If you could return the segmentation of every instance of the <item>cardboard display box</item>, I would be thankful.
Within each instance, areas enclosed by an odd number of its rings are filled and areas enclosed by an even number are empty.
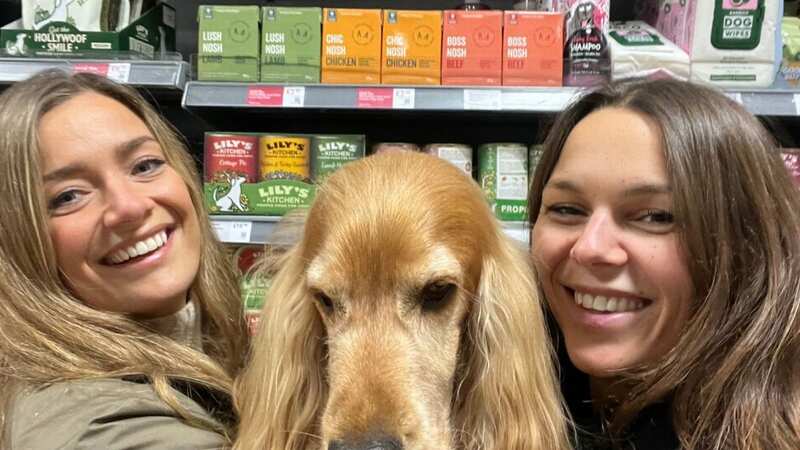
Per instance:
[[[166,52],[175,51],[175,11],[170,5],[158,4],[122,30],[115,32],[81,31],[66,22],[51,22],[37,30],[23,29],[21,18],[0,28],[0,56],[61,57],[106,58],[115,53],[137,58],[152,59],[163,58]]]

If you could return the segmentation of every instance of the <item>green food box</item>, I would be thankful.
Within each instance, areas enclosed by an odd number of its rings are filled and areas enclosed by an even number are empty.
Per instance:
[[[199,5],[198,10],[198,79],[206,81],[238,81],[247,82],[258,81],[259,67],[259,42],[260,38],[259,27],[259,6]]]
[[[320,79],[321,24],[322,18],[321,9],[316,7],[263,7],[262,23],[261,81],[281,83],[289,82],[298,83],[318,83]]]
[[[159,4],[143,14],[136,20],[119,31],[81,31],[68,22],[50,22],[36,30],[22,29],[22,18],[0,28],[0,54],[9,56],[54,57],[108,58],[110,53],[123,54],[128,53],[137,58],[163,58],[166,52],[175,51],[175,9],[165,4]]]

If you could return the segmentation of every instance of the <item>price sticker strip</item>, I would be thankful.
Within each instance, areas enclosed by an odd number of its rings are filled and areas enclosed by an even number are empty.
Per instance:
[[[120,83],[129,83],[131,68],[131,63],[75,63],[72,67],[73,73],[92,73],[103,76]]]
[[[232,243],[250,243],[252,230],[252,222],[246,221],[212,221],[213,228],[218,238],[221,242]]]

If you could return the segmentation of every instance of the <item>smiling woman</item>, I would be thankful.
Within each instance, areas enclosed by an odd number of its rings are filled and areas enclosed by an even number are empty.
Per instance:
[[[800,282],[800,199],[768,134],[751,114],[712,88],[671,80],[622,82],[585,95],[560,115],[546,140],[530,193],[533,256],[550,310],[560,330],[556,337],[562,363],[562,387],[578,429],[581,448],[788,450],[800,448]]]
[[[136,92],[96,76],[48,71],[10,87],[0,98],[0,193],[10,214],[0,216],[0,271],[5,281],[0,286],[0,427],[3,448],[218,448],[225,445],[233,419],[229,396],[231,381],[241,367],[248,344],[236,280],[206,218],[194,163],[178,137]]]

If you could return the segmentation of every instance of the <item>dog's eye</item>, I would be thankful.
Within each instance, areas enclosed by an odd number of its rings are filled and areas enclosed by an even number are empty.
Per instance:
[[[443,306],[455,290],[455,285],[451,283],[441,281],[437,281],[426,285],[422,290],[420,294],[420,299],[421,305],[424,310],[435,310]]]
[[[317,292],[313,294],[315,299],[326,311],[332,311],[334,306],[333,301],[330,297],[325,294],[321,292]]]

